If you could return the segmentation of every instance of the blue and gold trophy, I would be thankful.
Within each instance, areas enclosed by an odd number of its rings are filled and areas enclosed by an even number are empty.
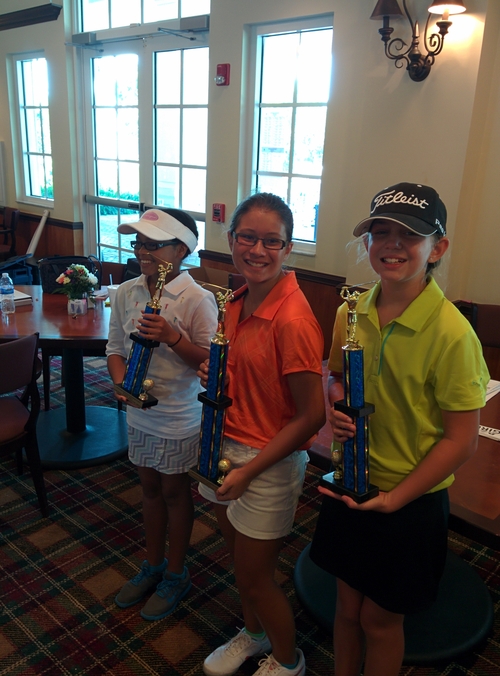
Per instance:
[[[346,414],[353,419],[356,426],[355,436],[343,443],[341,452],[333,444],[332,461],[336,469],[321,478],[320,485],[339,495],[347,495],[360,504],[378,495],[380,488],[369,483],[369,416],[376,408],[364,400],[364,377],[363,348],[356,339],[356,327],[357,323],[356,306],[360,295],[359,291],[350,292],[349,287],[343,286],[340,296],[348,303],[347,342],[343,347],[343,369],[344,401],[334,403],[334,408]]]
[[[219,311],[217,331],[211,340],[207,388],[205,392],[199,394],[198,398],[203,404],[201,424],[198,464],[188,472],[191,476],[216,491],[222,485],[224,478],[231,468],[231,462],[222,457],[224,432],[225,409],[232,404],[232,399],[224,395],[229,342],[224,333],[224,324],[225,306],[233,297],[232,291],[224,289],[216,294],[217,303]]]
[[[137,408],[146,408],[155,406],[159,400],[148,392],[154,385],[154,381],[146,376],[154,349],[161,343],[141,337],[139,333],[131,333],[129,337],[133,341],[126,365],[125,375],[121,385],[114,385],[114,391],[123,396]],[[145,312],[149,314],[159,314],[161,307],[160,299],[167,275],[172,271],[173,267],[171,263],[165,263],[158,266],[158,277],[154,295],[146,305]]]

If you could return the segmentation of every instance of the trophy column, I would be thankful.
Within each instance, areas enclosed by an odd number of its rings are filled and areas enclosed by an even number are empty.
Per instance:
[[[232,404],[232,400],[224,394],[229,342],[224,333],[224,322],[225,306],[233,297],[232,292],[227,290],[216,294],[219,311],[217,332],[211,340],[208,378],[206,392],[198,394],[198,398],[203,404],[200,437],[198,464],[188,472],[191,476],[216,491],[223,481],[225,476],[231,467],[230,462],[222,458],[224,431],[225,409]]]
[[[378,487],[370,484],[369,473],[369,416],[376,408],[364,400],[364,375],[363,348],[357,341],[355,335],[357,322],[356,307],[360,292],[349,293],[349,287],[343,287],[341,295],[348,305],[348,328],[347,343],[343,347],[343,367],[344,401],[334,403],[334,408],[346,414],[353,419],[356,429],[355,435],[342,444],[342,452],[333,451],[332,460],[336,467],[335,471],[322,477],[319,484],[339,495],[347,495],[358,503],[362,503],[378,495],[379,491]]]
[[[114,391],[123,396],[136,407],[141,408],[153,407],[159,400],[148,392],[154,385],[154,381],[147,378],[147,373],[153,352],[153,349],[159,346],[159,342],[143,338],[137,333],[131,333],[129,337],[133,341],[126,365],[125,375],[121,385],[114,385]],[[145,313],[159,314],[161,307],[160,299],[167,275],[172,271],[173,267],[171,263],[165,263],[158,266],[159,273],[153,298],[146,304]]]

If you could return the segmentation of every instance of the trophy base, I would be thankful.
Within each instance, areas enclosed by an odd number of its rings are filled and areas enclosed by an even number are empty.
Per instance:
[[[158,399],[146,392],[146,398],[142,399],[133,395],[129,392],[124,389],[121,385],[114,385],[113,387],[114,391],[127,399],[134,407],[143,409],[151,407],[157,405]]]
[[[353,499],[357,504],[361,504],[375,497],[379,494],[379,488],[373,484],[369,484],[368,490],[363,493],[358,493],[348,489],[337,483],[334,478],[334,474],[332,471],[331,473],[324,475],[319,482],[321,486],[339,495],[346,495]]]
[[[140,333],[134,332],[129,334],[129,338],[143,347],[151,350],[159,346],[160,342],[144,338],[138,334]]]
[[[216,410],[223,410],[228,407],[232,405],[232,399],[225,395],[218,400],[214,400],[208,397],[206,391],[198,394],[198,400],[204,404],[208,405],[212,408]]]
[[[216,483],[210,480],[199,472],[197,468],[194,467],[188,470],[188,474],[194,479],[202,483],[213,490],[215,493],[221,485]]]
[[[352,418],[363,418],[372,414],[375,410],[374,405],[369,403],[365,402],[364,406],[360,407],[349,406],[341,401],[336,401],[338,402],[334,402],[334,409],[342,412],[348,415]]]

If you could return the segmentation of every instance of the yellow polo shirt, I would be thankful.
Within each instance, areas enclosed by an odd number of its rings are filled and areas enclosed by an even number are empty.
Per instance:
[[[469,322],[443,294],[432,277],[426,288],[399,317],[380,329],[376,305],[380,284],[360,296],[357,308],[357,339],[364,348],[364,366],[365,400],[375,405],[375,411],[370,418],[370,481],[385,491],[390,490],[402,481],[443,436],[442,410],[457,411],[474,410],[485,406],[485,394],[489,376],[479,341]],[[331,371],[343,372],[342,349],[347,337],[347,306],[345,302],[338,310],[333,333],[333,340],[328,366]],[[452,475],[429,492],[449,486],[455,480]]]

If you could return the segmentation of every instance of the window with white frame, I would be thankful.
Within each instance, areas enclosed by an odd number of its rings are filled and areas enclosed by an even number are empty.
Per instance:
[[[161,49],[157,41],[151,41],[146,52],[143,46],[133,51],[130,46],[123,46],[124,52],[91,58],[93,153],[96,205],[96,235],[95,248],[103,261],[122,262],[133,255],[129,240],[116,231],[120,223],[139,219],[139,205],[180,208],[190,212],[197,221],[199,233],[199,249],[204,247],[207,144],[208,90],[208,47],[194,47],[187,49]],[[153,119],[153,127],[146,125],[140,130],[140,119]],[[130,202],[130,209],[122,203]],[[145,93],[150,92],[152,99]]]
[[[155,204],[173,207],[178,206],[192,211],[205,212],[206,190],[208,100],[208,48],[187,50],[178,50],[156,53],[155,138]]]
[[[210,0],[81,0],[82,23],[83,31],[93,31],[173,19],[210,13]]]
[[[330,21],[317,20],[299,25],[261,26],[255,31],[256,59],[255,116],[252,161],[252,191],[272,192],[282,197],[289,205],[294,215],[294,239],[300,244],[302,253],[313,253],[314,249],[320,198],[327,105],[330,98],[332,57],[332,25]]]
[[[47,62],[42,55],[26,57],[20,55],[13,60],[15,64],[18,110],[18,119],[19,143],[22,159],[16,187],[18,200],[23,202],[47,204],[53,201],[53,181],[49,111],[49,88]]]

